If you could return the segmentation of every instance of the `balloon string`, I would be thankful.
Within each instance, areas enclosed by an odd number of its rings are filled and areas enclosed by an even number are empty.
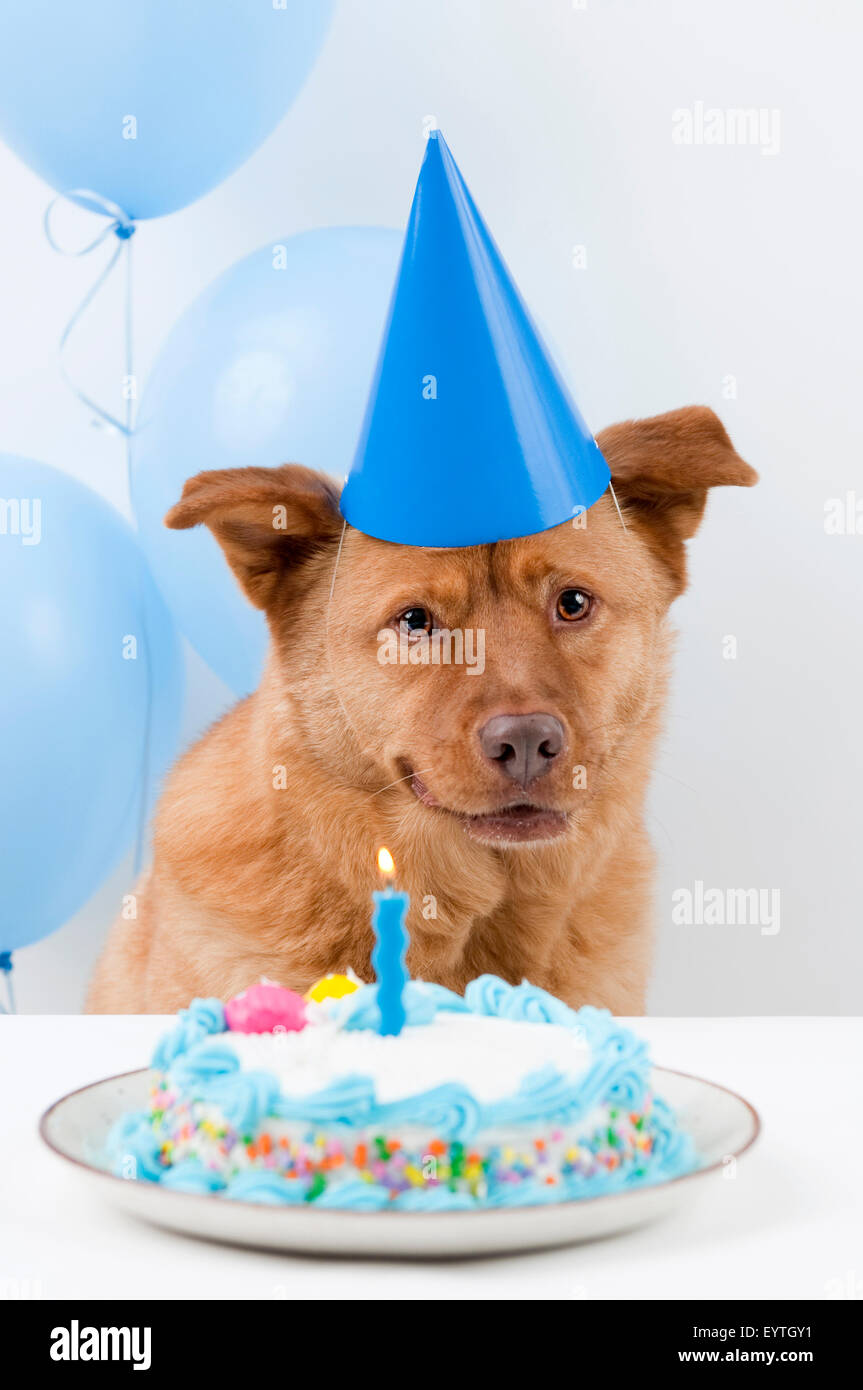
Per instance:
[[[125,413],[124,426],[127,479],[130,509],[132,492],[131,482],[132,460],[132,441],[135,423],[134,408],[137,397],[137,380],[134,369],[133,324],[132,317],[133,289],[133,243],[130,235],[120,241],[121,249],[125,249],[124,312],[124,338],[125,360],[124,387]]]
[[[91,254],[113,233],[117,239],[116,247],[102,270],[66,325],[58,343],[58,358],[61,374],[74,395],[103,422],[127,437],[132,433],[131,391],[133,383],[126,379],[126,418],[125,423],[93,400],[74,380],[66,368],[64,360],[65,350],[70,337],[111,273],[125,248],[129,253],[127,264],[126,327],[127,366],[131,357],[131,297],[127,289],[131,276],[130,242],[136,228],[135,222],[115,203],[90,190],[74,189],[59,194],[49,203],[44,215],[44,231],[50,246],[60,254],[76,258]],[[70,248],[61,245],[53,233],[52,218],[58,203],[63,200],[74,202],[81,200],[91,205],[88,210],[110,219],[99,234],[80,247]]]
[[[134,372],[132,296],[132,238],[136,228],[134,220],[118,205],[91,190],[75,189],[58,194],[49,204],[44,215],[44,231],[50,246],[60,254],[77,258],[93,253],[113,232],[118,242],[106,264],[65,327],[58,344],[58,358],[61,374],[74,395],[103,422],[124,436],[127,485],[131,504],[132,452],[134,432],[134,404],[137,393],[137,382]],[[64,363],[65,348],[72,334],[114,269],[119,258],[125,251],[124,303],[124,377],[123,381],[124,419],[119,419],[92,399],[72,378]],[[136,827],[133,871],[136,877],[140,872],[145,845],[149,780],[153,693],[152,667],[144,599],[145,578],[142,570],[139,592],[139,605],[146,685],[142,758],[139,781],[140,791]],[[52,219],[57,204],[63,200],[88,204],[88,210],[109,219],[98,235],[76,249],[61,245],[53,234]]]
[[[0,973],[4,974],[7,1003],[5,1007],[0,1003],[0,1013],[12,1015],[16,1013],[14,991],[12,980],[12,952],[3,950],[0,954]]]
[[[141,871],[146,840],[148,801],[149,797],[153,699],[153,667],[145,599],[145,577],[142,570],[140,586],[140,618],[144,651],[146,689],[140,775],[140,790],[133,867],[136,880]],[[131,508],[134,428],[134,408],[137,397],[137,380],[134,369],[133,326],[132,310],[133,298],[133,262],[131,237],[127,237],[124,243],[126,251],[125,266],[125,374],[124,381],[125,403],[125,452],[128,494]]]

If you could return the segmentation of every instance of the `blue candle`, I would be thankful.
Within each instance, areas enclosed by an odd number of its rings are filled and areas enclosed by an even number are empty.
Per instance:
[[[387,885],[384,890],[373,892],[374,909],[373,921],[376,943],[372,953],[372,962],[378,982],[378,1002],[380,1013],[379,1033],[383,1035],[398,1035],[404,1026],[406,1015],[402,996],[404,987],[409,977],[405,962],[408,934],[404,924],[410,899],[407,893],[394,890],[391,882],[394,869],[392,858],[387,850],[381,849],[378,858],[379,869]]]

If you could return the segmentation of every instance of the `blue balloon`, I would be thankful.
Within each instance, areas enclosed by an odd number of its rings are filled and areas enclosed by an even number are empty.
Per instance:
[[[333,0],[218,0],[5,0],[0,51],[0,136],[33,170],[57,190],[88,189],[114,202],[134,219],[156,217],[182,208],[212,189],[236,169],[273,130],[293,100],[317,57],[330,21]]]
[[[3,664],[0,709],[0,951],[9,951],[39,939],[65,923],[88,899],[131,844],[139,824],[143,776],[150,813],[161,776],[177,750],[183,685],[181,651],[176,631],[128,524],[102,499],[77,480],[42,463],[0,454],[0,650]]]
[[[206,289],[175,326],[156,363],[142,400],[133,454],[132,497],[142,545],[176,622],[202,657],[237,694],[246,694],[257,686],[267,639],[264,617],[241,593],[215,540],[205,527],[179,533],[163,526],[164,515],[179,498],[185,481],[199,470],[299,462],[344,479],[355,448],[397,266],[402,236],[389,229],[333,227],[303,233],[266,247],[238,262]]]

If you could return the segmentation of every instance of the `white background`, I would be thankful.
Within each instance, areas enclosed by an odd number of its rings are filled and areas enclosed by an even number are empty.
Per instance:
[[[861,642],[859,616],[863,536],[825,534],[824,503],[863,487],[859,430],[860,219],[859,72],[863,17],[854,4],[769,0],[588,0],[584,10],[565,0],[353,0],[340,6],[320,59],[290,113],[264,146],[222,186],[189,209],[141,227],[135,239],[137,365],[143,376],[176,317],[214,276],[247,252],[301,230],[330,223],[404,224],[420,159],[425,118],[439,123],[530,305],[563,357],[583,410],[594,430],[617,419],[704,401],[719,410],[739,450],[763,475],[756,491],[717,493],[692,551],[692,591],[675,609],[680,638],[673,697],[651,798],[650,822],[662,863],[656,900],[659,945],[652,1010],[683,1014],[859,1012],[863,961],[859,900]],[[66,468],[127,509],[120,439],[95,430],[59,378],[54,350],[60,332],[97,272],[97,258],[65,261],[49,250],[40,231],[47,187],[0,145],[0,447]],[[130,877],[126,864],[74,920],[45,942],[18,954],[19,1007],[45,1012],[79,1008],[87,973]],[[670,894],[697,880],[711,887],[780,889],[781,928],[673,926]],[[702,101],[708,107],[779,108],[779,152],[768,156],[756,147],[681,146],[672,142],[672,112]],[[74,365],[91,390],[113,399],[121,352],[119,300],[112,288],[76,340]],[[193,658],[186,725],[190,738],[230,701],[228,692]],[[587,269],[572,268],[573,246],[586,247]],[[723,659],[723,638],[737,637],[737,660]],[[727,377],[737,378],[736,400],[722,394]]]

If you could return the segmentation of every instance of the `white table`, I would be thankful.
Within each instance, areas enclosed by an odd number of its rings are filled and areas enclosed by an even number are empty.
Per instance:
[[[210,1245],[152,1228],[112,1210],[76,1180],[75,1172],[44,1148],[36,1132],[37,1117],[54,1099],[92,1080],[144,1065],[166,1021],[155,1017],[0,1017],[0,1070],[3,1091],[0,1150],[0,1298],[35,1292],[47,1298],[384,1299],[461,1299],[800,1298],[863,1297],[863,1204],[860,1165],[863,1152],[863,1019],[647,1019],[634,1023],[651,1041],[655,1062],[715,1079],[748,1097],[760,1111],[765,1129],[754,1150],[739,1163],[736,1178],[708,1185],[696,1206],[657,1225],[605,1241],[543,1253],[447,1264],[321,1261]]]

